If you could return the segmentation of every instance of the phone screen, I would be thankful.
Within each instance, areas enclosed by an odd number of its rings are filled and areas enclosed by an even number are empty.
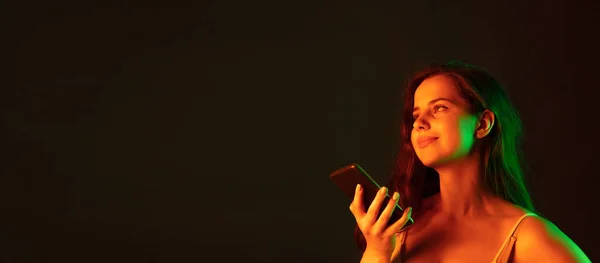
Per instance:
[[[330,174],[331,180],[353,201],[356,186],[359,183],[363,188],[363,202],[365,210],[370,206],[381,186],[358,164],[351,164],[337,170]],[[400,219],[403,213],[403,209],[397,204],[396,207],[392,213],[390,220],[388,221],[388,225],[393,223]],[[390,199],[393,192],[388,192],[382,204],[379,213],[380,215],[387,203]],[[411,226],[414,222],[412,218],[409,218],[409,220],[404,227]]]

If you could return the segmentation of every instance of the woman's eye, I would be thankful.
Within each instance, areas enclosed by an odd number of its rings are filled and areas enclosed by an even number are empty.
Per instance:
[[[448,109],[446,106],[442,105],[435,105],[433,108],[433,114],[438,113],[436,112],[442,111]],[[416,114],[411,117],[413,117],[413,121],[415,121],[421,116],[417,114]]]
[[[443,110],[447,109],[447,107],[443,105],[437,105],[435,106],[434,107],[434,112],[440,112],[438,111]]]

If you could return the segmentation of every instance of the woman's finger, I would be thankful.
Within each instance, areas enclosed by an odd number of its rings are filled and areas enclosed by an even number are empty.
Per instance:
[[[385,229],[388,223],[393,211],[396,207],[399,197],[399,193],[395,191],[391,198],[388,202],[382,213],[379,216],[379,217],[374,225],[375,230],[376,229]]]
[[[363,195],[362,186],[359,184],[357,184],[354,195],[353,201],[350,205],[350,210],[356,219],[357,221],[361,219],[365,216],[365,212],[363,202]]]
[[[369,221],[374,222],[377,218],[377,214],[378,216],[381,206],[381,205],[384,199],[387,194],[387,188],[385,187],[381,187],[377,193],[374,199],[370,205],[367,211],[366,216],[366,218],[367,216]]]
[[[404,212],[402,217],[388,227],[385,231],[385,235],[392,235],[396,233],[404,227],[404,226],[408,221],[411,216],[412,212],[412,207],[408,207]]]

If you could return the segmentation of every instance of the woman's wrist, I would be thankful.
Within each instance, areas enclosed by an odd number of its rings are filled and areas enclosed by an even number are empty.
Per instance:
[[[360,262],[363,263],[390,263],[391,261],[390,256],[389,256],[384,253],[373,251],[365,250],[362,257]]]

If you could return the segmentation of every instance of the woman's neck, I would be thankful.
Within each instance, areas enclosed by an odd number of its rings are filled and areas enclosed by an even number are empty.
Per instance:
[[[494,196],[485,185],[483,181],[483,171],[480,159],[473,156],[468,158],[433,168],[439,173],[440,189],[440,193],[434,209],[449,216],[458,218],[482,215],[489,213],[490,203],[494,200]]]

